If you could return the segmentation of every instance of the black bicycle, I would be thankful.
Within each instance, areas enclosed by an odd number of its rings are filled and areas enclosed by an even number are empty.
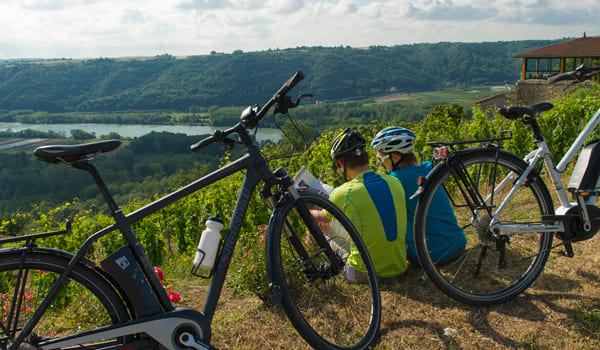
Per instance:
[[[598,161],[600,154],[600,140],[591,141],[584,146],[585,141],[600,121],[600,108],[591,118],[559,163],[555,166],[537,120],[539,114],[552,108],[552,103],[540,103],[530,106],[513,106],[499,109],[499,113],[508,119],[522,122],[530,128],[537,148],[523,158],[501,149],[500,142],[512,138],[512,134],[506,133],[499,138],[456,142],[430,142],[435,148],[434,153],[440,162],[427,177],[418,192],[420,196],[415,214],[414,233],[419,260],[430,279],[446,294],[460,301],[474,305],[491,305],[505,302],[514,298],[530,286],[542,272],[550,253],[554,251],[570,257],[574,255],[571,243],[591,239],[600,229],[600,210],[594,201],[600,193],[599,188],[600,167]],[[467,244],[461,254],[441,263],[434,261],[428,226],[434,214],[430,210],[440,191],[447,192],[459,226],[463,229]],[[562,80],[584,81],[598,74],[600,67],[586,68],[582,65],[575,70],[549,78],[550,84]],[[567,186],[563,185],[560,177],[581,147],[583,147]],[[541,171],[544,164],[560,205],[556,208]],[[485,146],[456,150],[455,146],[482,142]],[[560,239],[560,243],[552,245],[553,235]],[[458,247],[447,246],[443,248],[454,252]],[[567,191],[571,193],[574,202],[570,202]]]
[[[274,303],[280,303],[299,334],[312,346],[319,349],[365,349],[374,341],[381,320],[381,301],[374,268],[367,250],[355,228],[342,211],[321,195],[297,192],[292,179],[282,167],[273,172],[249,133],[274,105],[274,113],[285,113],[298,105],[302,96],[294,103],[287,94],[305,76],[300,70],[288,80],[263,107],[249,107],[242,112],[240,121],[228,130],[219,131],[191,146],[193,152],[218,141],[230,147],[241,142],[248,151],[236,160],[126,216],[118,207],[98,171],[91,162],[98,154],[114,150],[122,144],[118,139],[78,145],[56,145],[37,148],[34,153],[41,161],[64,164],[88,172],[93,177],[109,208],[115,223],[89,236],[75,254],[37,245],[36,241],[47,236],[69,234],[70,229],[1,239],[0,260],[0,348],[5,349],[211,349],[211,323],[251,197],[261,182],[260,195],[272,209],[266,240],[266,260],[270,292]],[[174,307],[170,301],[131,226],[135,222],[209,185],[241,171],[245,174],[224,240],[220,243],[216,260],[209,275],[212,279],[202,312],[190,308]],[[344,259],[331,248],[328,236],[332,228],[328,224],[319,226],[309,211],[316,208],[330,212],[336,231],[343,231],[359,253],[368,277],[367,284],[354,284],[346,279]],[[98,265],[85,258],[91,246],[102,237],[116,230],[120,231],[127,244],[106,258]]]

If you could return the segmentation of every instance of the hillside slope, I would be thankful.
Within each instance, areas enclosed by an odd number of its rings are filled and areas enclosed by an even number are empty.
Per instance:
[[[379,46],[361,49],[346,47],[303,47],[292,49],[243,53],[239,51],[229,54],[215,54],[203,56],[192,56],[181,59],[168,55],[142,59],[110,59],[104,58],[76,61],[65,60],[39,63],[23,62],[5,62],[0,65],[0,110],[28,110],[54,112],[136,110],[164,109],[187,111],[206,109],[213,105],[224,106],[252,104],[270,94],[295,71],[302,70],[308,75],[301,92],[311,92],[318,100],[336,100],[377,96],[393,91],[408,92],[431,90],[441,87],[487,85],[514,83],[519,77],[521,61],[511,57],[516,53],[525,51],[555,42],[546,40],[527,40],[523,41],[479,43],[448,43],[401,45],[389,47]]]

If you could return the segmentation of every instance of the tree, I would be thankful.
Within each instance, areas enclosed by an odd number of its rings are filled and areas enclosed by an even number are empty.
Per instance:
[[[75,129],[71,130],[71,132],[72,137],[76,140],[86,140],[93,139],[97,136],[95,136],[95,132],[91,133],[89,133],[83,130],[79,129]]]
[[[122,137],[118,133],[113,131],[106,135],[101,135],[101,138],[106,140],[115,139],[121,139]]]

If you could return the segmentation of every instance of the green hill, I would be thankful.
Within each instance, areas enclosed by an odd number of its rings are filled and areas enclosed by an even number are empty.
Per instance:
[[[100,59],[29,62],[0,62],[0,111],[25,110],[56,112],[91,112],[137,110],[162,110],[201,111],[213,106],[240,106],[262,101],[295,71],[302,70],[308,75],[299,92],[314,94],[316,99],[330,101],[378,96],[392,92],[416,92],[456,86],[464,87],[513,83],[519,78],[521,61],[511,57],[516,53],[547,45],[559,41],[539,40],[504,42],[415,44],[388,47],[380,46],[366,48],[334,47],[302,47],[291,49],[243,53],[237,50],[231,54],[216,54],[178,58],[168,55],[142,59]]]

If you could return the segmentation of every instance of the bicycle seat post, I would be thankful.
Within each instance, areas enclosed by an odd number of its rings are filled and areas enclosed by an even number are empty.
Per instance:
[[[107,186],[101,177],[96,167],[86,159],[71,162],[70,165],[78,169],[87,171],[92,176],[110,209],[111,214],[133,253],[136,260],[147,279],[161,306],[166,311],[170,311],[174,309],[165,290],[160,283],[157,277],[153,272],[153,267],[150,262],[146,257],[144,249],[134,233],[123,212],[117,205]]]
[[[74,162],[71,165],[75,168],[87,171],[93,178],[96,184],[103,196],[110,210],[113,217],[115,213],[119,209],[113,197],[109,191],[108,188],[98,172],[97,168],[86,159],[80,161]]]

